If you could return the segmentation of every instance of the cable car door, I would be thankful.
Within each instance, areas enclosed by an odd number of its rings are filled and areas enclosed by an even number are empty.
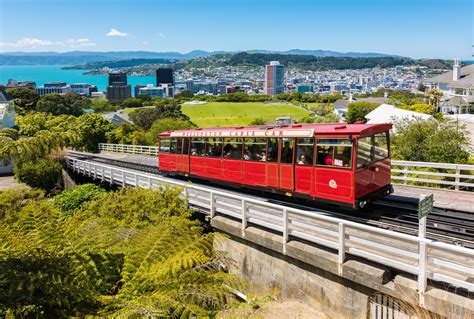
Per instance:
[[[279,189],[285,191],[293,192],[294,188],[294,154],[296,139],[294,138],[280,138],[280,149],[279,174]]]

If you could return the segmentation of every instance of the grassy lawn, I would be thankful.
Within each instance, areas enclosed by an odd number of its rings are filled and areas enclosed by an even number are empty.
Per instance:
[[[260,117],[269,121],[275,121],[275,118],[281,116],[289,116],[294,119],[298,119],[309,115],[308,111],[302,109],[292,105],[282,104],[272,104],[245,102],[241,103],[237,102],[212,102],[202,105],[182,105],[182,111],[197,125],[201,127],[220,126],[248,125],[254,119]]]

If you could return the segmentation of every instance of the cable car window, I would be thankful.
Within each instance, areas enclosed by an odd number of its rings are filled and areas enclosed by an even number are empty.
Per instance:
[[[172,154],[176,154],[177,146],[177,139],[175,138],[173,138],[169,141],[171,141],[170,145],[170,149],[169,153]]]
[[[388,132],[383,132],[385,133],[379,133],[375,134],[374,139],[374,160],[377,161],[384,159],[388,157],[389,157],[389,147]]]
[[[324,166],[338,167],[345,168],[352,168],[352,142],[348,139],[340,139],[333,138],[329,139],[317,139],[317,165]]]
[[[367,167],[371,163],[373,163],[389,157],[389,146],[388,131],[383,133],[378,133],[372,136],[364,137],[358,139],[357,160],[357,168]]]
[[[240,160],[242,159],[242,155],[243,143],[242,139],[231,139],[227,138],[223,141],[224,145],[224,149],[223,147],[224,153],[224,158],[229,159],[236,159]]]
[[[162,153],[170,153],[171,139],[166,139],[161,138],[160,141],[160,145],[159,152]]]
[[[246,138],[248,139],[244,139],[244,151],[243,158],[244,160],[259,161],[266,162],[267,158],[266,153],[266,148],[267,144],[265,138],[256,138],[252,139]]]
[[[372,160],[373,156],[373,150],[372,137],[370,136],[368,137],[359,138],[357,146],[358,146],[357,151],[357,168],[368,166]]]
[[[178,154],[182,154],[182,140],[184,139],[180,138],[177,138],[177,142],[176,153]]]
[[[189,138],[184,138],[183,141],[183,150],[182,154],[184,155],[188,155],[189,153]]]
[[[205,139],[199,138],[193,138],[191,141],[191,156],[205,156]]]
[[[267,162],[277,162],[278,160],[278,139],[276,138],[270,138],[272,139],[268,139],[267,144],[268,151],[267,152]]]
[[[313,164],[314,144],[314,139],[312,138],[300,138],[298,139],[297,148],[297,159],[296,163],[299,165],[311,165]]]
[[[282,138],[282,144],[281,159],[281,163],[290,164],[294,163],[293,162],[293,150],[294,146],[295,138]]]
[[[221,157],[222,155],[222,139],[220,138],[211,138],[207,141],[206,146],[206,156],[211,157]]]

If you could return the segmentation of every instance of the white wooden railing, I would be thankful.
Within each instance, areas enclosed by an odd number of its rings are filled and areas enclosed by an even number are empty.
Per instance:
[[[441,163],[401,161],[392,160],[392,173],[397,173],[392,175],[392,181],[397,184],[416,184],[422,186],[431,186],[435,185],[439,187],[450,188],[456,190],[463,190],[472,191],[474,188],[474,165],[468,165]],[[123,144],[105,144],[101,143],[99,146],[99,151],[110,152],[115,152],[142,155],[146,155],[157,156],[159,150],[158,146],[127,145]],[[437,172],[422,170],[427,168],[437,170]],[[452,170],[454,172],[442,172],[438,170]]]
[[[261,199],[230,192],[226,192],[203,186],[197,186],[186,182],[120,168],[98,163],[79,160],[71,157],[66,157],[68,167],[76,172],[108,183],[134,187],[151,188],[158,188],[166,185],[182,187],[183,193],[189,204],[199,208],[212,220],[217,214],[239,220],[243,235],[249,223],[280,234],[284,253],[290,237],[297,238],[330,248],[338,253],[339,273],[341,275],[346,253],[352,254],[414,275],[419,276],[419,289],[422,294],[426,286],[426,278],[446,283],[474,292],[474,250],[375,227],[325,215],[323,211],[308,211],[270,203]]]
[[[110,152],[124,153],[131,154],[151,156],[157,156],[159,148],[156,146],[135,145],[119,144],[113,144],[99,143],[99,151]]]
[[[474,165],[455,164],[443,163],[420,162],[404,161],[400,161],[392,160],[392,180],[397,183],[409,184],[409,182],[415,182],[422,185],[427,184],[435,184],[439,186],[454,188],[454,190],[474,190]],[[450,170],[453,172],[444,172],[441,170]],[[438,171],[427,170],[425,169],[433,169]],[[401,173],[399,174],[393,174],[394,173]]]

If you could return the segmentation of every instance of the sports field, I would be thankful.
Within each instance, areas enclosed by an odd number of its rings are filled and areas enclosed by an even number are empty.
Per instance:
[[[260,117],[268,121],[274,122],[276,117],[284,116],[288,116],[294,119],[299,119],[309,115],[308,111],[292,105],[284,104],[256,103],[247,102],[212,102],[202,105],[182,105],[182,112],[189,116],[192,122],[201,127],[220,126],[247,125],[254,119]]]

